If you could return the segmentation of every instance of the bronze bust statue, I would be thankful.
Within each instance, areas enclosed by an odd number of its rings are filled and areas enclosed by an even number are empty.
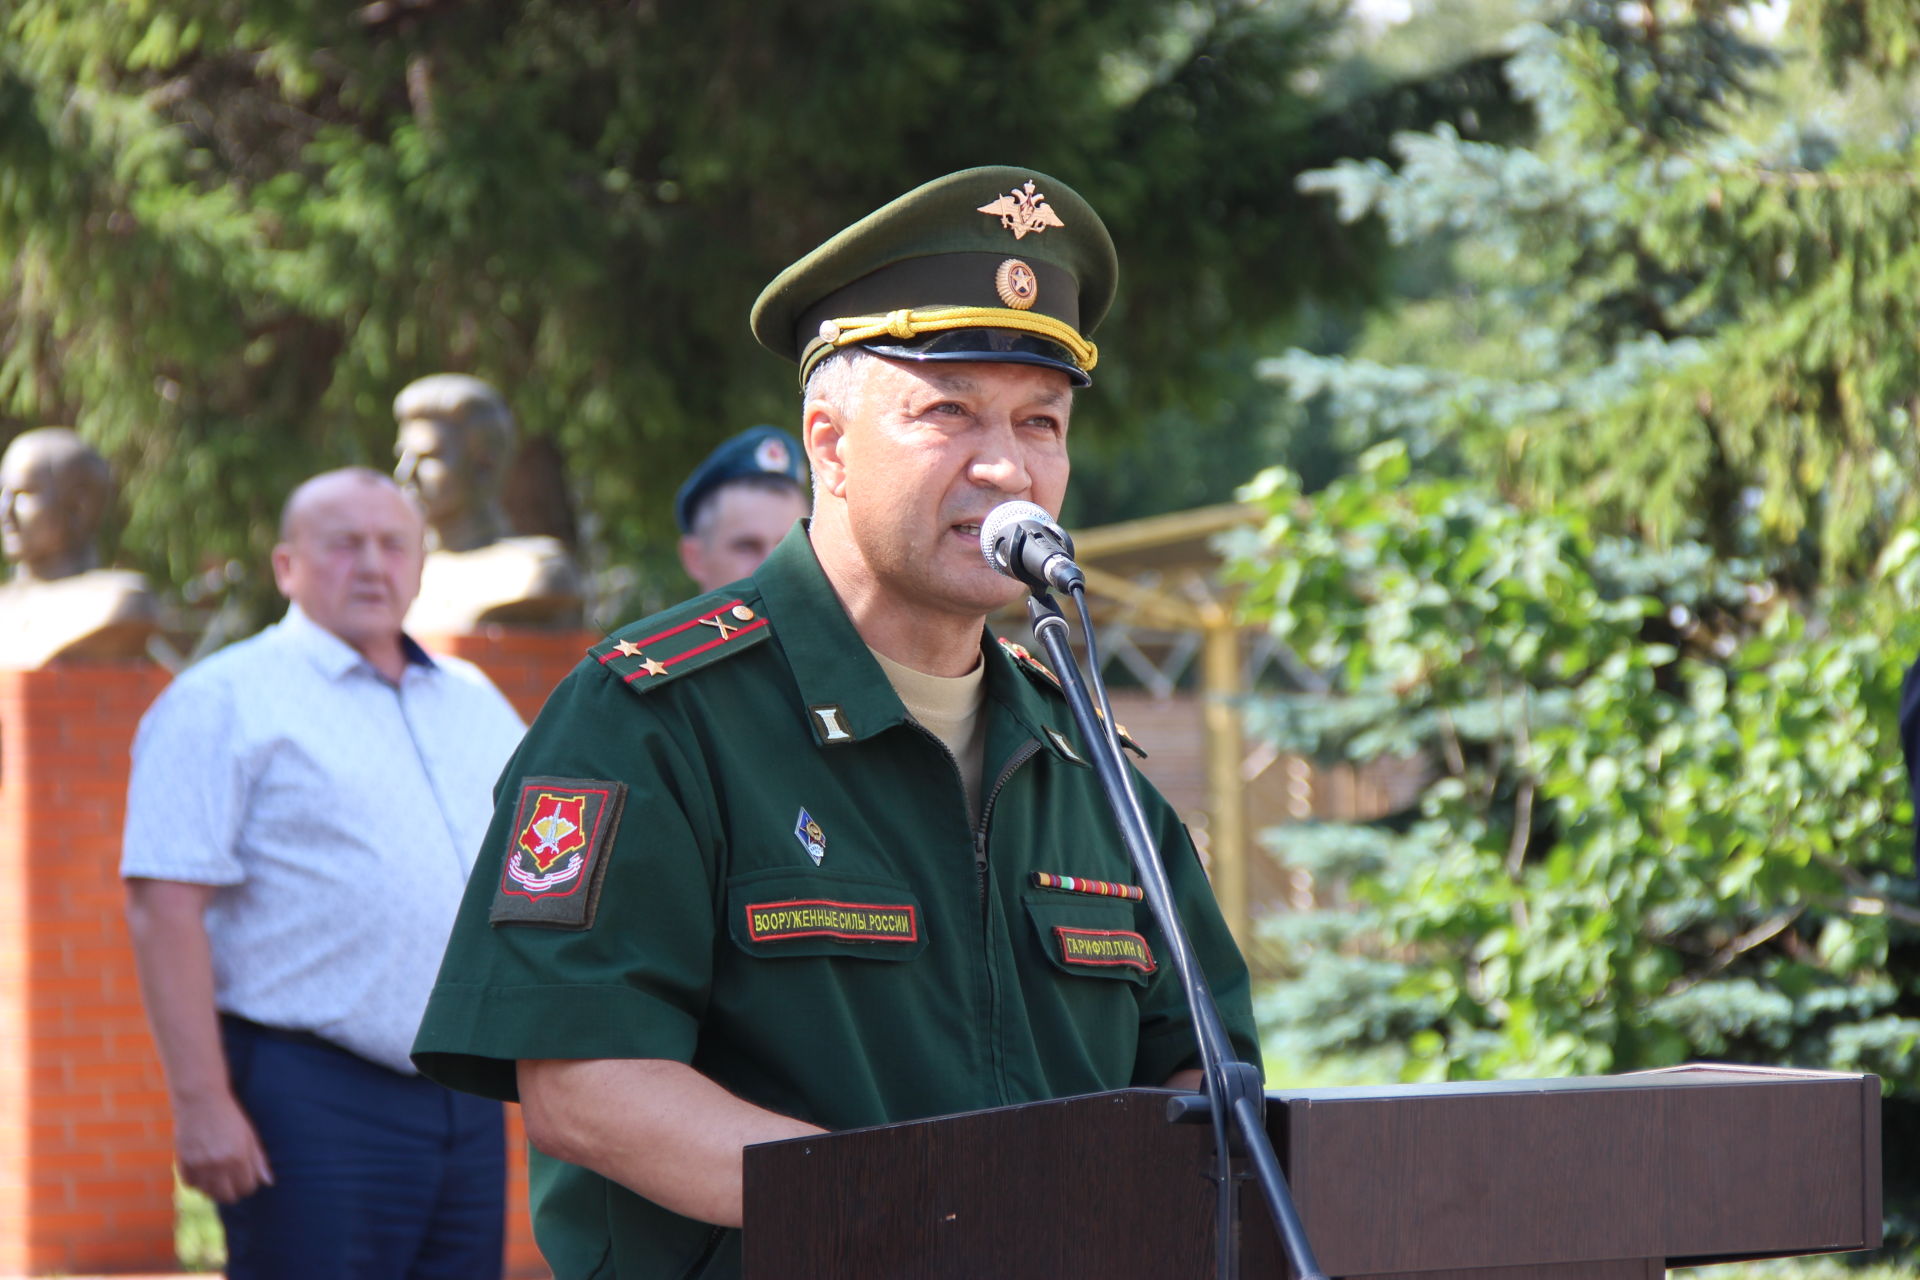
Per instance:
[[[0,548],[14,567],[10,579],[0,586],[0,668],[36,668],[61,658],[124,659],[143,657],[159,622],[156,601],[140,573],[100,568],[96,539],[114,492],[108,462],[69,429],[49,426],[21,433],[0,456]]]
[[[580,625],[582,593],[579,571],[564,544],[549,536],[510,536],[500,498],[513,450],[516,423],[499,393],[487,383],[465,375],[437,374],[414,381],[397,395],[393,408],[398,427],[395,479],[420,501],[427,523],[427,555],[420,593],[407,617],[408,631],[427,635],[470,632],[492,624],[564,629]]]

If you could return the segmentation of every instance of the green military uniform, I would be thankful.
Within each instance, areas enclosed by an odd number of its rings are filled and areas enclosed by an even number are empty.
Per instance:
[[[770,1109],[834,1129],[1161,1082],[1197,1058],[1181,992],[1145,903],[1125,891],[1136,881],[1062,697],[1042,668],[983,638],[988,722],[982,817],[976,826],[947,748],[911,721],[795,529],[752,581],[627,628],[595,651],[549,700],[514,759],[415,1048],[422,1071],[449,1086],[512,1100],[517,1058],[664,1058],[687,1062],[732,1092]],[[737,1240],[656,1207],[593,1173],[536,1156],[535,1233],[558,1277],[724,1275],[737,1268]],[[1140,783],[1182,910],[1240,1053],[1256,1061],[1247,977],[1180,822],[1163,799]],[[574,799],[581,864],[573,876],[531,896],[508,870],[533,871],[540,795]],[[1035,884],[1072,877],[1076,890]]]
[[[676,1059],[756,1105],[835,1130],[1163,1081],[1198,1058],[1183,997],[1065,702],[1050,672],[982,631],[985,739],[977,819],[953,754],[910,716],[842,607],[801,526],[750,580],[623,629],[593,651],[550,698],[503,777],[496,810],[414,1050],[424,1073],[452,1087],[514,1099],[516,1059]],[[559,1278],[737,1275],[739,1234],[676,1216],[592,1172],[533,1154],[535,1235]],[[1182,912],[1239,1054],[1257,1062],[1247,976],[1184,829],[1164,799],[1139,783]],[[887,323],[878,350],[908,360],[924,335],[934,359],[960,349],[940,316],[925,336],[912,316]],[[1026,328],[996,356],[1032,363],[1086,354]],[[1076,203],[1064,205],[1069,224],[1092,218]],[[789,303],[820,292],[789,283]]]

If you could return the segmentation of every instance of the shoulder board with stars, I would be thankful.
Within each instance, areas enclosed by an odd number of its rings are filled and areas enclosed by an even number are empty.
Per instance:
[[[622,629],[587,651],[609,674],[641,693],[704,667],[722,657],[751,647],[770,635],[769,621],[755,600],[723,593],[706,595]]]
[[[1064,698],[1064,690],[1058,677],[1022,645],[1001,637],[996,637],[1001,647],[1017,666],[1039,685]],[[1124,725],[1116,725],[1116,732],[1121,744],[1141,759],[1147,758],[1148,754],[1129,734]]]

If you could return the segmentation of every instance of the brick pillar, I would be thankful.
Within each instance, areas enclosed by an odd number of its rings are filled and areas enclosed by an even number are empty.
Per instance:
[[[479,666],[530,724],[553,689],[602,637],[601,633],[578,631],[535,631],[494,627],[478,633],[428,635],[417,638],[429,650],[462,658]]]
[[[551,691],[601,637],[599,633],[534,631],[494,627],[479,633],[418,636],[425,648],[471,661],[487,675],[530,724]],[[533,1241],[529,1211],[525,1142],[518,1106],[508,1106],[509,1162],[507,1242],[507,1272],[516,1280],[550,1275]]]
[[[0,672],[0,1275],[174,1270],[171,1137],[163,1074],[145,1022],[123,911],[118,862],[130,746],[139,717],[168,681],[165,671],[145,663],[89,663]]]

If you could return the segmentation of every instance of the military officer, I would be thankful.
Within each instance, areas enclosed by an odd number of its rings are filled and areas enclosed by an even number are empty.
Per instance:
[[[1075,389],[1088,387],[1098,354],[1089,340],[1116,288],[1113,245],[1094,210],[1062,182],[1024,168],[988,167],[953,174],[911,191],[833,237],[770,283],[752,313],[758,341],[801,365],[803,439],[815,480],[811,522],[790,532],[751,579],[627,627],[597,646],[553,695],[504,775],[495,816],[414,1050],[422,1071],[448,1085],[521,1102],[532,1146],[535,1233],[557,1277],[737,1275],[743,1147],[772,1139],[1136,1085],[1197,1085],[1195,1040],[1178,985],[1057,684],[1044,666],[987,633],[983,620],[1021,589],[989,569],[978,552],[979,522],[1001,501],[1029,500],[1057,513],[1068,479],[1067,439]],[[1178,817],[1143,781],[1144,802],[1179,902],[1239,1053],[1257,1062],[1246,974]]]

